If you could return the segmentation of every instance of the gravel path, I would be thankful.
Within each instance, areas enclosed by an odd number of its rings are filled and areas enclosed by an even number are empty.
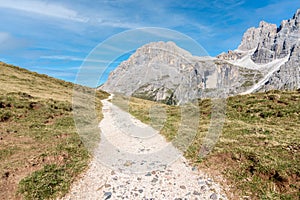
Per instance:
[[[104,117],[99,126],[101,130],[101,142],[95,153],[94,158],[85,174],[76,182],[72,185],[70,193],[61,199],[146,199],[155,199],[159,200],[166,199],[215,199],[227,199],[218,184],[214,182],[203,173],[189,166],[185,158],[155,130],[141,122],[112,104],[108,100],[103,100],[103,113]]]

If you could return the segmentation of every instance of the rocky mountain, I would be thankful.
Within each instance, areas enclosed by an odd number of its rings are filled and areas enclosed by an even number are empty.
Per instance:
[[[218,58],[226,60],[236,65],[258,70],[266,74],[264,78],[252,89],[247,92],[264,91],[275,89],[296,89],[300,88],[300,50],[299,52],[300,44],[300,9],[298,9],[292,19],[282,21],[280,26],[278,28],[275,24],[271,24],[261,21],[258,28],[251,28],[246,31],[243,37],[242,41],[237,50],[231,51],[219,55]]]
[[[100,88],[111,93],[121,93],[129,96],[133,96],[156,101],[160,101],[169,104],[180,104],[185,103],[191,100],[203,97],[213,97],[219,94],[217,91],[218,89],[222,90],[227,89],[230,94],[235,94],[243,91],[242,86],[253,85],[251,75],[260,73],[256,70],[247,69],[235,66],[226,61],[209,57],[199,57],[193,56],[188,52],[180,48],[173,42],[154,42],[145,45],[138,49],[128,60],[121,63],[110,75],[107,82]]]
[[[273,89],[296,89],[300,88],[300,77],[299,73],[300,65],[300,53],[299,49],[300,37],[300,8],[292,19],[282,21],[280,27],[261,21],[258,28],[251,28],[246,31],[240,44],[238,49],[221,54],[215,58],[209,57],[197,57],[182,49],[172,42],[155,42],[147,44],[141,47],[127,60],[121,63],[110,75],[107,82],[100,88],[111,93],[120,93],[130,96],[134,96],[146,99],[163,102],[169,104],[182,104],[197,98],[215,97],[221,94],[229,95],[244,94],[260,91],[265,91]]]

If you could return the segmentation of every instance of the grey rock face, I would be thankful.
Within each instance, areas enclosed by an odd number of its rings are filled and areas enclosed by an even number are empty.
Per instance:
[[[229,50],[227,53],[223,53],[217,56],[218,59],[229,60],[237,60],[242,58],[245,54],[240,52],[237,52]]]
[[[251,61],[262,71],[267,75],[268,70],[277,69],[272,75],[268,77],[264,84],[254,91],[265,91],[273,89],[299,89],[299,78],[300,80],[299,72],[300,66],[299,62],[300,56],[299,58],[300,24],[300,10],[299,8],[291,19],[282,21],[280,26],[278,28],[275,24],[271,24],[261,21],[258,28],[251,28],[246,31],[244,35],[241,43],[237,50],[222,54],[217,57],[233,62],[243,60],[245,55],[250,54]],[[278,66],[268,67],[269,63],[287,58],[286,63],[279,62]]]
[[[267,63],[277,59],[283,58],[289,55],[291,49],[297,42],[299,38],[300,31],[299,26],[300,28],[300,8],[296,13],[292,19],[282,21],[280,27],[278,27],[274,24],[270,24],[264,21],[260,22],[259,27],[257,28],[251,28],[246,31],[243,37],[241,44],[238,48],[238,50],[247,51],[256,49],[255,50],[252,56],[252,60],[256,63]]]
[[[268,41],[273,41],[276,35],[277,31],[277,26],[274,24],[270,24],[266,22],[262,21],[261,21],[258,28],[255,28],[253,27],[247,30],[244,35],[241,43],[238,49],[244,51],[251,50],[258,47],[258,45],[262,43],[263,41],[268,43]]]
[[[242,41],[237,50],[231,51],[221,54],[215,58],[201,58],[193,56],[188,52],[180,48],[173,42],[157,42],[148,44],[141,47],[126,61],[122,62],[110,75],[107,82],[100,88],[111,93],[120,93],[129,96],[134,96],[146,99],[163,102],[169,104],[183,104],[197,98],[209,98],[219,96],[221,91],[225,91],[226,95],[244,94],[259,91],[265,91],[273,89],[300,89],[300,10],[299,8],[292,19],[282,21],[280,27],[261,21],[258,28],[251,28],[246,31],[243,37]]]
[[[280,69],[273,74],[266,83],[265,85],[260,88],[260,91],[265,91],[277,89],[282,90],[300,89],[300,47],[299,43],[292,47],[289,59],[285,64],[280,67]]]
[[[192,100],[204,97],[214,97],[218,94],[218,90],[226,90],[227,93],[234,94],[240,92],[241,88],[240,86],[247,81],[243,75],[248,72],[243,69],[236,67],[225,61],[217,59],[205,59],[193,56],[188,52],[178,47],[172,42],[156,42],[145,45],[137,50],[128,60],[121,63],[110,75],[107,82],[100,88],[111,93],[120,93],[129,96],[133,96],[150,100],[158,101],[170,104],[183,104]]]

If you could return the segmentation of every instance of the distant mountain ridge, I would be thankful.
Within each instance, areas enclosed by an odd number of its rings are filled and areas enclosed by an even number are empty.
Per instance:
[[[299,74],[300,62],[299,40],[300,36],[300,10],[299,8],[292,19],[282,21],[281,27],[261,21],[258,28],[251,28],[246,31],[244,35],[241,43],[236,50],[221,54],[215,58],[209,57],[197,57],[182,49],[172,42],[155,42],[147,44],[139,48],[128,60],[121,63],[110,75],[106,83],[99,88],[112,93],[121,93],[155,101],[160,101],[169,104],[182,104],[194,99],[200,98],[213,97],[217,96],[221,91],[225,91],[228,95],[245,94],[260,91],[265,91],[273,89],[287,89],[291,90],[300,88],[300,78]]]
[[[300,10],[299,8],[291,19],[282,21],[280,26],[278,27],[274,24],[270,24],[261,20],[258,28],[249,28],[244,35],[242,41],[237,50],[231,51],[219,55],[218,58],[226,60],[238,65],[245,65],[245,67],[258,69],[261,71],[267,71],[271,73],[269,75],[265,80],[257,89],[252,91],[265,91],[273,89],[296,89],[300,88],[300,73],[299,75],[300,63]],[[272,66],[272,62],[275,64]]]
[[[213,97],[218,95],[217,89],[229,88],[229,94],[235,94],[244,91],[242,88],[248,84],[253,85],[252,80],[248,78],[255,74],[259,74],[259,71],[237,67],[225,61],[209,57],[199,57],[193,56],[188,52],[180,48],[173,42],[154,42],[145,45],[140,48],[127,60],[121,63],[110,75],[107,82],[99,88],[111,93],[121,93],[129,96],[133,96],[155,101],[159,101],[169,104],[182,104],[192,100],[204,97]]]

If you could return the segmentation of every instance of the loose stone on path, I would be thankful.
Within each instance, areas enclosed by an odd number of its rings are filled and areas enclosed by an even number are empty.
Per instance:
[[[113,105],[108,100],[103,100],[103,113],[104,119],[100,122],[101,136],[101,143],[96,151],[87,171],[78,181],[73,184],[70,191],[62,200],[83,200],[90,199],[88,200],[128,199],[132,200],[139,199],[145,200],[184,199],[204,199],[223,200],[227,199],[221,187],[197,168],[189,166],[187,160],[173,147],[168,144],[163,137],[149,127]],[[171,152],[170,156],[178,156],[171,160],[163,160],[156,155],[161,148],[167,147]],[[129,132],[137,130],[145,130],[144,136],[150,135],[149,139],[142,138],[138,138],[138,134]],[[109,141],[116,147],[116,151],[105,148]],[[111,121],[121,121],[127,127],[124,129]],[[123,156],[126,152],[133,153],[137,157]],[[104,160],[100,159],[106,156]]]

